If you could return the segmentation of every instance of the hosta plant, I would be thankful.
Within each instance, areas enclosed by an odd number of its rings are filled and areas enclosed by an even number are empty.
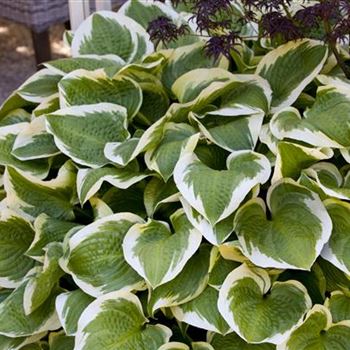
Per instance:
[[[0,111],[1,216],[0,225],[0,350],[105,350],[348,350],[350,344],[350,83],[325,44],[314,39],[299,39],[280,45],[263,38],[242,40],[230,58],[224,56],[210,57],[205,50],[208,37],[194,26],[186,29],[183,35],[165,44],[149,38],[148,23],[162,16],[171,18],[178,27],[190,23],[191,14],[166,2],[131,0],[123,5],[118,12],[97,12],[84,21],[74,33],[66,33],[73,57],[45,63],[43,68],[22,84],[2,105]],[[245,33],[255,27],[244,25],[239,29]],[[239,13],[240,3],[232,3]]]

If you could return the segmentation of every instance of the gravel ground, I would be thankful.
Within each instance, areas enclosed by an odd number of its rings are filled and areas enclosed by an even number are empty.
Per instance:
[[[6,20],[0,19],[0,104],[7,98],[9,94],[19,86],[22,82],[36,71],[36,67],[33,50],[30,30],[24,26]],[[62,39],[62,35],[64,31],[64,25],[55,25],[50,29],[51,47],[53,58],[57,58],[66,56],[69,54],[69,50],[64,46]]]

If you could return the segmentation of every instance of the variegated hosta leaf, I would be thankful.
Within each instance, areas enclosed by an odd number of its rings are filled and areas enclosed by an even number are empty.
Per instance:
[[[343,179],[343,177],[337,167],[333,163],[320,162],[303,171],[303,175],[307,177],[310,183],[310,189],[315,186],[317,188],[324,194],[330,197],[334,197],[339,199],[350,200],[350,172],[347,173]]]
[[[327,260],[333,264],[348,275],[350,274],[350,257],[348,251],[350,244],[350,205],[349,203],[334,199],[327,199],[324,203],[327,210],[332,220],[333,225],[332,234],[329,240],[325,246],[321,254],[323,258]]]
[[[94,222],[95,221],[104,217],[108,216],[113,215],[113,210],[101,199],[97,197],[92,197],[89,201],[92,208],[94,218]]]
[[[31,123],[27,125],[19,132],[13,145],[12,154],[17,158],[21,160],[36,160],[40,158],[47,158],[51,156],[56,155],[60,153],[59,149],[56,146],[52,135],[49,134],[46,129],[45,116],[39,116],[31,121]]]
[[[212,345],[206,342],[193,342],[191,345],[193,350],[216,350],[211,346]]]
[[[165,87],[170,91],[173,84],[180,76],[194,69],[199,68],[205,68],[220,67],[224,69],[228,69],[228,62],[226,58],[223,58],[218,61],[213,60],[213,58],[206,56],[203,50],[204,46],[204,42],[200,42],[190,45],[183,46],[172,50],[169,56],[163,69],[162,76],[162,81]]]
[[[299,282],[293,280],[284,282],[276,282],[272,283],[269,275],[265,270],[256,268],[252,269],[243,264],[228,275],[220,290],[219,294],[218,307],[221,314],[233,330],[246,341],[250,343],[260,343],[269,342],[274,344],[278,344],[286,340],[294,328],[302,322],[304,314],[311,308],[312,303],[305,287]]]
[[[78,321],[82,313],[91,302],[94,301],[94,298],[86,294],[79,289],[69,292],[63,293],[57,296],[56,301],[56,308],[59,319],[62,326],[64,330],[67,335],[72,336],[76,334],[77,329]]]
[[[124,166],[137,157],[140,153],[152,148],[156,146],[163,135],[164,128],[168,119],[167,116],[164,116],[147,129],[142,135],[135,135],[131,138],[121,143],[107,143],[105,147],[104,153],[106,158],[115,163],[121,166]]]
[[[27,344],[31,344],[34,343],[42,338],[45,334],[45,331],[44,333],[40,333],[32,336],[26,337],[15,337],[17,338],[2,336],[4,335],[0,335],[0,350],[17,350],[21,349],[23,350]]]
[[[145,160],[149,169],[157,171],[161,175],[165,182],[172,176],[176,164],[179,159],[182,149],[186,147],[187,143],[191,140],[191,136],[195,134],[196,130],[188,124],[180,123],[167,123],[164,128],[162,140],[161,138],[155,147],[147,151],[145,155]]]
[[[219,290],[224,281],[229,273],[240,265],[240,263],[235,261],[224,259],[220,253],[218,248],[212,248],[212,260],[210,269],[209,278],[208,284],[212,287]]]
[[[151,313],[160,308],[179,305],[187,302],[195,298],[202,293],[206,286],[208,281],[208,277],[210,258],[210,245],[202,245],[186,264],[182,271],[172,280],[156,288],[150,292],[150,296],[148,302],[148,306]]]
[[[7,194],[6,201],[6,205],[10,208],[23,214],[33,219],[40,214],[44,213],[57,219],[70,220],[74,218],[73,208],[73,204],[76,200],[75,185],[76,169],[72,163],[68,160],[60,169],[56,178],[48,181],[43,181],[33,177],[25,176],[15,170],[14,168],[8,167],[5,172],[4,179],[4,186]]]
[[[309,270],[320,253],[323,247],[330,237],[332,228],[332,222],[322,202],[317,194],[289,179],[281,179],[269,188],[267,196],[267,205],[271,214],[271,220],[266,218],[266,207],[264,202],[261,198],[251,199],[237,211],[234,221],[234,228],[244,253],[255,265],[263,267],[288,268]],[[303,225],[299,224],[302,217]]]
[[[20,108],[31,107],[35,106],[35,104],[24,99],[16,92],[18,91],[14,91],[0,106],[0,120],[4,119],[3,118],[14,110]]]
[[[142,100],[142,104],[135,119],[144,125],[150,125],[161,118],[167,112],[169,105],[169,99],[167,94],[160,80],[149,73],[148,72],[136,71],[135,74],[129,74],[127,75],[139,84],[142,90],[143,99]],[[125,73],[121,73],[124,75]]]
[[[190,350],[190,347],[187,345],[183,343],[177,342],[170,342],[161,346],[158,350]]]
[[[321,147],[348,148],[350,145],[349,137],[350,111],[350,87],[333,86],[331,85],[318,88],[315,102],[312,107],[304,112],[304,118],[301,118],[300,113],[293,107],[283,109],[274,115],[270,123],[270,127],[273,135],[279,139],[288,138],[306,142],[314,146]]]
[[[127,62],[131,62],[140,59],[146,54],[153,52],[153,44],[150,42],[148,33],[133,19],[122,14],[108,11],[100,11],[94,13],[85,20],[74,33],[71,49],[73,57],[88,54],[104,55],[111,54],[118,56]]]
[[[7,126],[14,124],[18,124],[21,123],[30,122],[31,118],[31,114],[26,111],[27,110],[20,108],[18,108],[13,110],[0,119],[0,127]]]
[[[112,78],[108,77],[103,69],[92,71],[88,71],[80,69],[72,72],[67,75],[61,80],[59,84],[60,102],[61,108],[77,105],[98,104],[96,103],[107,102],[120,105],[127,109],[129,119],[133,118],[137,113],[142,103],[142,92],[140,86],[130,78],[116,75]]]
[[[34,237],[34,232],[31,225],[25,220],[13,212],[2,210],[2,217],[0,223],[0,286],[7,288],[14,288],[19,286],[22,282],[23,278],[34,265],[35,261],[24,255],[24,254],[30,245]]]
[[[28,279],[28,282],[25,287],[24,296],[24,303],[23,305],[25,314],[29,315],[40,307],[47,299],[50,295],[53,289],[58,285],[59,279],[63,276],[64,272],[60,268],[58,263],[63,253],[62,244],[57,242],[51,243],[45,248],[46,252],[43,267],[38,267],[34,275]]]
[[[32,313],[30,315],[26,315],[23,307],[24,299],[24,293],[27,282],[25,282],[15,289],[5,300],[0,303],[0,334],[11,337],[17,337],[30,336],[50,330],[54,330],[60,328],[60,324],[55,311],[55,298],[58,293],[58,290],[54,289],[44,303]]]
[[[124,168],[119,168],[111,166],[106,166],[106,167],[95,169],[79,169],[77,176],[77,189],[79,198],[81,203],[83,204],[95,194],[100,188],[103,182],[105,181],[118,188],[126,189],[150,175],[138,172],[136,168],[132,166],[128,166]]]
[[[177,202],[179,199],[178,191],[175,183],[171,180],[165,183],[165,182],[157,177],[153,177],[147,184],[144,190],[144,203],[147,213],[148,217],[153,217],[153,215],[159,208],[163,204],[174,202]]]
[[[227,334],[230,330],[230,328],[219,312],[217,307],[219,291],[209,286],[198,296],[198,297],[184,304],[177,306],[171,308],[173,314],[177,320],[199,328],[222,334]]]
[[[229,260],[234,262],[238,262],[242,263],[247,262],[251,261],[243,254],[241,245],[240,244],[238,240],[233,240],[235,241],[230,241],[220,245],[219,246],[218,248],[220,253],[224,259]]]
[[[328,148],[312,148],[289,142],[283,141],[278,143],[278,150],[274,172],[272,182],[275,182],[280,179],[288,177],[292,178],[296,180],[299,176],[302,169],[305,169],[320,160],[328,159],[332,157],[333,153],[332,149]]]
[[[274,136],[273,135],[270,129],[270,124],[268,123],[263,125],[262,126],[260,131],[259,138],[260,142],[266,145],[271,152],[275,155],[277,154],[277,147],[278,139]]]
[[[124,60],[118,56],[111,54],[105,55],[101,55],[88,54],[70,58],[65,58],[47,62],[43,65],[52,71],[63,76],[75,70],[80,69],[91,71],[102,68],[107,69],[113,69],[117,71],[122,68],[125,64]]]
[[[272,112],[275,112],[285,107],[292,105],[304,88],[315,78],[322,68],[328,53],[327,46],[318,41],[305,39],[306,40],[293,41],[281,46],[265,55],[259,63],[257,67],[256,73],[268,80],[273,91]]]
[[[16,139],[19,133],[27,127],[28,123],[19,123],[16,124],[0,127],[0,164],[4,166],[11,166],[28,174],[34,176],[41,178],[45,178],[47,176],[49,169],[49,164],[48,160],[44,160],[22,161],[15,157],[11,152]]]
[[[38,117],[44,114],[51,113],[59,109],[59,96],[58,92],[44,99],[32,112],[35,117]]]
[[[201,242],[202,236],[190,223],[181,208],[170,217],[174,233],[172,233],[168,223],[150,219],[144,224],[140,223],[133,225],[126,235],[123,242],[123,250],[126,261],[154,288],[173,280],[183,269],[187,262],[197,250]]]
[[[333,322],[338,322],[348,320],[350,320],[350,296],[348,292],[336,291],[335,291],[331,293],[330,297],[326,300],[325,305],[329,310],[331,313]]]
[[[119,105],[108,103],[101,103],[93,105],[77,106],[62,109],[50,114],[46,115],[47,125],[47,129],[54,137],[55,142],[58,148],[65,154],[76,162],[83,165],[95,168],[100,167],[108,163],[104,155],[104,148],[106,143],[111,142],[121,142],[125,140],[130,136],[127,130],[127,112],[125,108]]]
[[[24,99],[30,102],[40,103],[50,96],[57,92],[58,88],[57,85],[62,77],[56,73],[52,72],[48,69],[42,69],[34,74],[29,78],[18,88],[17,93]]]
[[[201,116],[191,113],[190,117],[198,126],[201,132],[212,142],[224,149],[230,152],[241,150],[249,149],[253,150],[255,148],[261,128],[263,120],[263,113],[246,116],[225,116],[212,114],[208,114]]]
[[[257,113],[268,113],[270,107],[272,95],[272,91],[269,83],[258,75],[250,74],[245,75],[238,75],[234,77],[237,81],[227,85],[225,89],[222,92],[218,110],[210,111],[207,114],[215,114],[225,116],[230,116],[249,115]]]
[[[120,13],[131,18],[140,24],[146,31],[150,22],[161,16],[165,16],[175,20],[180,16],[168,3],[164,4],[160,2],[154,2],[138,0],[127,1],[117,12]]]
[[[221,68],[200,68],[191,70],[186,73],[181,75],[172,85],[172,91],[180,103],[186,103],[191,101],[198,97],[202,90],[206,88],[214,82],[228,82],[233,80],[237,77],[230,72],[225,69]]]
[[[293,331],[293,332],[287,341],[277,346],[277,350],[317,350],[322,349],[326,350],[345,349],[350,348],[350,322],[348,321],[339,322],[334,324],[332,321],[332,317],[330,311],[325,307],[321,305],[315,305],[308,313],[304,322],[300,327]]]
[[[267,158],[261,154],[250,151],[237,151],[232,153],[227,159],[227,170],[216,170],[209,167],[200,161],[198,157],[192,152],[184,152],[177,164],[174,171],[174,180],[181,194],[187,202],[209,221],[212,226],[226,218],[236,210],[245,197],[253,187],[260,183],[264,183],[268,180],[271,169],[270,164]]]
[[[95,297],[116,290],[132,290],[142,287],[142,279],[124,260],[122,248],[122,243],[125,235],[131,226],[137,223],[141,223],[144,221],[138,216],[131,213],[119,213],[114,215],[102,218],[94,222],[75,233],[68,239],[69,254],[64,260],[64,264],[67,270],[72,276],[77,285],[86,293]]]
[[[145,344],[147,344],[147,350],[158,350],[160,346],[168,342],[172,333],[170,329],[162,325],[144,325],[148,321],[143,314],[141,303],[135,295],[128,292],[113,292],[100,297],[89,305],[85,310],[79,319],[75,345],[75,350],[94,350],[107,348],[111,350],[132,350],[145,348]]]
[[[210,344],[213,346],[214,350],[274,350],[276,349],[275,345],[267,343],[259,344],[250,344],[245,341],[235,333],[233,332],[224,336],[216,333],[210,334],[209,339],[210,337]]]
[[[180,197],[181,204],[189,220],[195,228],[197,228],[201,233],[210,243],[214,245],[218,245],[225,241],[230,235],[233,231],[233,222],[234,214],[232,214],[220,221],[214,225],[210,224],[210,222],[195,209],[182,197]]]
[[[35,235],[33,241],[32,239],[31,244],[25,254],[33,258],[42,262],[44,261],[44,256],[45,252],[44,249],[49,243],[54,242],[62,242],[67,232],[78,225],[77,223],[70,222],[56,219],[48,216],[48,215],[43,213],[36,217],[34,224]]]

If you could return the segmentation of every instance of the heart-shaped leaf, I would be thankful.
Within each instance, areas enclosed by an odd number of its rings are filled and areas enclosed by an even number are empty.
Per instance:
[[[180,156],[182,150],[191,139],[191,136],[195,134],[196,130],[188,124],[180,123],[167,123],[164,128],[162,139],[161,139],[155,147],[147,151],[145,155],[145,160],[149,169],[154,170],[161,175],[165,182],[172,176],[175,166]]]
[[[317,194],[289,179],[281,179],[269,188],[267,196],[267,204],[271,214],[271,220],[266,219],[266,209],[264,201],[259,198],[251,199],[237,211],[234,221],[234,228],[245,255],[255,264],[262,267],[289,268],[309,270],[320,253],[323,247],[330,237],[332,228],[332,222],[323,204]],[[302,216],[304,225],[299,224]]]
[[[310,189],[314,190],[313,187],[318,188],[320,192],[324,195],[337,198],[346,200],[350,200],[350,172],[347,172],[344,178],[338,169],[333,163],[320,162],[304,170],[302,175],[307,177],[310,184]],[[303,179],[304,182],[307,179]]]
[[[141,223],[144,221],[138,216],[131,213],[118,213],[98,220],[76,232],[72,236],[68,238],[68,254],[64,257],[63,266],[72,276],[77,285],[86,293],[95,297],[112,291],[121,290],[133,290],[141,287],[143,280],[124,260],[121,243],[130,227],[136,223]]]
[[[226,322],[220,314],[217,306],[219,293],[216,289],[209,286],[197,297],[186,303],[171,308],[173,314],[177,320],[199,328],[222,334],[228,333],[230,328]]]
[[[304,112],[304,118],[302,118],[298,110],[293,107],[284,109],[274,115],[270,123],[270,127],[273,135],[279,139],[287,138],[301,141],[317,147],[332,147],[341,149],[350,147],[349,135],[350,109],[350,90],[348,86],[330,86],[318,87],[316,99],[312,107]]]
[[[282,141],[278,142],[277,149],[277,154],[274,173],[272,179],[272,183],[277,181],[282,178],[286,178],[289,177],[297,180],[300,175],[301,170],[305,169],[309,167],[313,164],[321,160],[328,159],[332,157],[333,153],[332,149],[328,148],[315,148],[307,147],[294,143]]]
[[[67,74],[59,83],[60,103],[61,108],[91,104],[106,103],[111,103],[120,105],[126,108],[128,113],[128,118],[131,119],[135,116],[142,104],[142,92],[140,86],[134,81],[128,77],[116,75],[111,78],[101,69],[93,71],[88,71],[80,69]]]
[[[209,68],[216,67],[227,68],[228,62],[226,58],[221,59],[216,61],[209,57],[203,52],[204,42],[199,42],[194,44],[181,47],[172,50],[164,67],[162,74],[162,81],[166,89],[170,91],[173,84],[176,80],[184,74],[194,69],[199,68]]]
[[[58,82],[60,81],[62,77],[56,73],[52,72],[48,69],[41,69],[25,81],[17,90],[19,95],[25,100],[30,102],[39,103],[43,101],[48,97],[52,95],[57,92],[58,88],[57,87]]]
[[[211,225],[209,221],[205,218],[195,209],[182,197],[180,197],[181,204],[189,220],[195,228],[197,228],[202,234],[210,243],[214,245],[218,245],[225,241],[230,235],[233,231],[233,222],[234,214],[232,214],[226,218],[220,221],[214,225]]]
[[[125,108],[119,105],[108,103],[98,103],[100,104],[79,106],[62,109],[50,114],[46,115],[47,125],[47,129],[54,137],[55,143],[61,152],[80,164],[94,168],[101,167],[109,162],[104,155],[104,148],[106,143],[111,142],[121,142],[125,140],[130,136],[127,130],[127,112]]]
[[[83,204],[94,195],[98,192],[104,181],[109,183],[118,188],[126,189],[150,175],[147,174],[139,173],[136,168],[132,166],[128,166],[124,168],[119,168],[111,166],[106,166],[106,167],[94,169],[79,169],[77,176],[77,186],[78,196],[82,204]]]
[[[18,172],[13,168],[7,167],[4,176],[4,187],[7,193],[6,204],[9,208],[22,213],[27,217],[34,218],[40,214],[45,213],[50,216],[60,219],[65,219],[69,220],[74,218],[73,205],[76,201],[75,185],[76,175],[76,169],[71,161],[67,161],[60,169],[56,178],[48,181],[43,181],[31,176],[25,176]]]
[[[148,304],[151,313],[160,308],[165,307],[169,307],[185,303],[195,298],[203,292],[208,282],[208,278],[211,250],[209,245],[202,245],[198,251],[192,256],[178,276],[177,276],[172,280],[154,289],[150,293]]]
[[[190,112],[190,117],[198,126],[200,130],[209,140],[230,152],[237,151],[237,150],[254,149],[257,142],[263,119],[263,113],[256,113],[255,115],[253,110],[251,116],[237,116],[235,115],[231,116],[215,115],[215,111],[210,114],[200,116]]]
[[[75,343],[75,350],[90,350],[103,349],[107,347],[111,350],[130,350],[143,349],[147,343],[147,350],[158,350],[160,346],[168,342],[172,333],[170,329],[162,325],[144,325],[149,321],[145,317],[142,310],[142,306],[139,300],[134,294],[127,292],[112,292],[97,299],[86,308],[79,320]]]
[[[88,17],[79,27],[74,34],[71,47],[73,57],[88,54],[105,55],[110,54],[117,55],[125,61],[130,62],[139,59],[146,54],[153,52],[153,44],[150,42],[148,33],[136,22],[133,19],[122,14],[109,11],[99,11]]]
[[[13,144],[12,155],[18,159],[23,161],[28,160],[35,160],[43,158],[47,158],[51,156],[56,155],[60,153],[59,149],[56,146],[52,135],[49,134],[46,129],[45,116],[39,116],[33,120],[21,130],[19,132]]]
[[[313,40],[305,39],[304,40],[292,41],[273,50],[264,56],[260,61],[257,67],[256,73],[267,79],[270,84],[273,91],[272,110],[274,112],[279,110],[284,107],[289,106],[296,100],[302,91],[317,75],[322,68],[328,54],[327,46],[321,42]]]
[[[312,303],[305,287],[300,283],[296,281],[276,282],[272,283],[270,277],[266,271],[262,269],[251,269],[247,265],[243,264],[228,275],[221,288],[219,294],[218,307],[221,314],[233,330],[246,341],[250,343],[260,343],[269,342],[275,344],[282,343],[289,335],[296,326],[301,323],[304,315],[311,307]]]
[[[46,159],[37,159],[30,161],[22,161],[15,157],[12,153],[13,146],[20,133],[27,128],[28,124],[29,123],[23,122],[11,125],[0,127],[0,164],[3,166],[11,166],[32,176],[35,176],[39,178],[44,178],[47,176],[49,169],[49,161]]]
[[[123,244],[124,255],[127,262],[154,288],[172,280],[181,272],[187,262],[197,250],[201,242],[202,236],[189,222],[183,210],[179,209],[170,218],[175,233],[172,233],[167,223],[150,219],[144,224],[136,224],[129,230],[125,237]]]
[[[202,215],[213,225],[227,217],[235,211],[246,196],[253,187],[260,183],[264,183],[268,180],[271,169],[270,164],[267,158],[261,154],[251,151],[241,151],[233,152],[227,159],[227,170],[218,170],[212,169],[200,161],[200,160],[193,152],[187,151],[180,158],[174,170],[174,180],[181,194],[191,206],[197,210]]]
[[[321,305],[315,305],[308,313],[304,322],[301,326],[294,330],[287,341],[277,346],[277,350],[317,350],[322,349],[326,350],[345,349],[350,348],[350,322],[346,321],[340,322],[336,324],[332,323],[332,317],[330,311],[325,307]]]

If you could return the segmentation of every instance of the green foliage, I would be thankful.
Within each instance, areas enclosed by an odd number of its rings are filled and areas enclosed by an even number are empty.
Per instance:
[[[339,71],[323,43],[313,40],[292,41],[276,48],[264,39],[244,41],[231,60],[221,56],[216,62],[204,54],[207,37],[197,36],[196,40],[178,41],[169,48],[155,47],[145,29],[147,22],[161,15],[169,16],[181,26],[192,14],[179,12],[167,3],[130,0],[117,13],[99,12],[88,18],[70,38],[73,57],[46,63],[44,69],[30,78],[0,106],[0,164],[1,186],[0,249],[0,349],[103,350],[257,350],[350,349],[350,340],[350,82]]]

